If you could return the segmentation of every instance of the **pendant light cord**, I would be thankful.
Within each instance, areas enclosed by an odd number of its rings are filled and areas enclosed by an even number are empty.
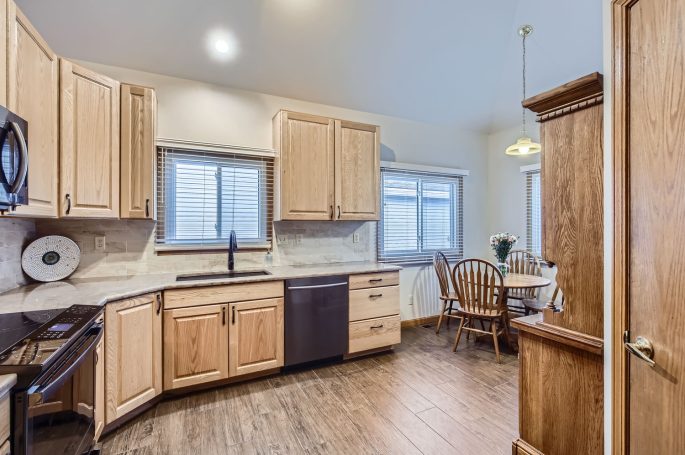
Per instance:
[[[522,83],[523,91],[523,100],[527,99],[526,98],[526,41],[527,33],[524,33],[522,37],[522,77],[523,85]],[[526,135],[526,118],[525,107],[522,106],[522,133],[525,138]]]

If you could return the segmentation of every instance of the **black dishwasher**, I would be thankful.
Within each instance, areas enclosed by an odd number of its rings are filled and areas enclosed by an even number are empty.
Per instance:
[[[286,280],[285,309],[285,367],[341,356],[347,352],[348,338],[349,292],[348,275],[305,278]]]

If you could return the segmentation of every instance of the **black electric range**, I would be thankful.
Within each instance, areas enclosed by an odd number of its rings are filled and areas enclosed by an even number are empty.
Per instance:
[[[98,359],[94,351],[102,336],[102,325],[99,321],[103,308],[99,306],[75,305],[63,310],[29,312],[0,315],[0,374],[17,373],[17,384],[12,392],[12,419],[11,426],[12,454],[80,454],[89,453],[93,442],[95,398],[95,370]]]

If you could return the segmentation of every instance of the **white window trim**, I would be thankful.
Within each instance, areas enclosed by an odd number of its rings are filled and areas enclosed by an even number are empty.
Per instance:
[[[200,150],[212,152],[222,152],[234,154],[238,154],[247,156],[268,157],[276,158],[277,154],[276,150],[243,146],[193,141],[177,139],[161,138],[156,138],[156,147],[175,149],[192,150]]]
[[[535,163],[535,164],[520,166],[520,172],[522,173],[526,173],[530,172],[539,171],[541,170],[541,164],[539,163]]]
[[[391,169],[412,171],[455,176],[470,176],[470,171],[465,169],[442,167],[422,165],[409,163],[386,161],[381,161],[381,168]]]

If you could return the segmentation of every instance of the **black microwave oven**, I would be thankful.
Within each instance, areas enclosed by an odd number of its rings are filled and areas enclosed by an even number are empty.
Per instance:
[[[28,145],[27,141],[28,133],[28,122],[0,105],[0,213],[4,213],[10,210],[15,210],[17,206],[28,203]]]

